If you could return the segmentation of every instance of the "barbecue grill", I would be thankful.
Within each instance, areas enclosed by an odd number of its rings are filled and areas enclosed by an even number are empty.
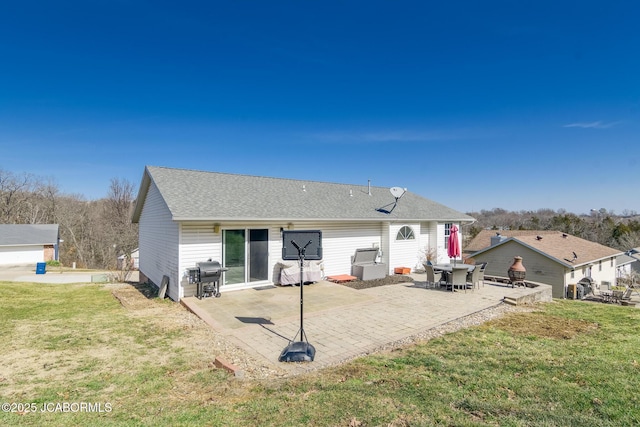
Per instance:
[[[210,260],[203,262],[198,262],[195,268],[188,269],[189,283],[193,283],[197,284],[196,298],[201,299],[205,297],[220,297],[219,289],[222,272],[227,270],[226,268],[222,268],[219,262]]]

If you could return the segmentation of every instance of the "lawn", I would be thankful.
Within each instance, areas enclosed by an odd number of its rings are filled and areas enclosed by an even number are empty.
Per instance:
[[[216,335],[197,321],[186,322],[179,304],[141,297],[135,304],[122,305],[112,294],[112,289],[99,285],[51,285],[0,282],[0,337],[4,344],[0,351],[0,402],[10,403],[0,413],[0,425],[51,426],[136,426],[140,425],[335,426],[484,426],[630,426],[640,425],[640,309],[575,301],[557,301],[540,306],[538,311],[511,314],[488,323],[394,351],[361,358],[344,365],[292,378],[264,380],[234,378],[212,365],[214,356],[209,345]]]

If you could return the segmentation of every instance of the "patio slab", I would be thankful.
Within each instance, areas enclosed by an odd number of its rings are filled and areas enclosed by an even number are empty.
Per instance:
[[[300,330],[300,287],[268,287],[223,293],[220,298],[207,298],[200,300],[194,297],[184,298],[181,302],[214,329],[251,354],[262,359],[266,364],[275,365],[294,374],[334,365],[405,340],[462,317],[502,304],[505,297],[512,299],[526,298],[539,293],[551,295],[550,287],[545,285],[535,288],[511,287],[493,282],[471,292],[448,292],[437,289],[425,289],[424,281],[412,283],[390,285],[360,290],[352,289],[340,284],[323,281],[304,287],[304,330],[309,341],[316,349],[314,362],[290,363],[278,362],[278,356]]]

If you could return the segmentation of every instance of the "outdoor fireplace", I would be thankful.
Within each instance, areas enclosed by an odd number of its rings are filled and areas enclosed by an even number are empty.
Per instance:
[[[522,265],[522,257],[516,256],[513,263],[509,268],[507,272],[509,279],[511,285],[525,285],[526,268]]]

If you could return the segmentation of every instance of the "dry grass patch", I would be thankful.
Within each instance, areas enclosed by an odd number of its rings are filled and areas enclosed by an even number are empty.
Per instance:
[[[512,313],[498,319],[492,320],[484,324],[481,328],[497,328],[515,335],[526,336],[534,336],[553,339],[571,339],[578,335],[592,332],[597,330],[599,326],[598,323],[582,320],[556,316],[542,313],[543,312],[529,312],[527,313]]]

